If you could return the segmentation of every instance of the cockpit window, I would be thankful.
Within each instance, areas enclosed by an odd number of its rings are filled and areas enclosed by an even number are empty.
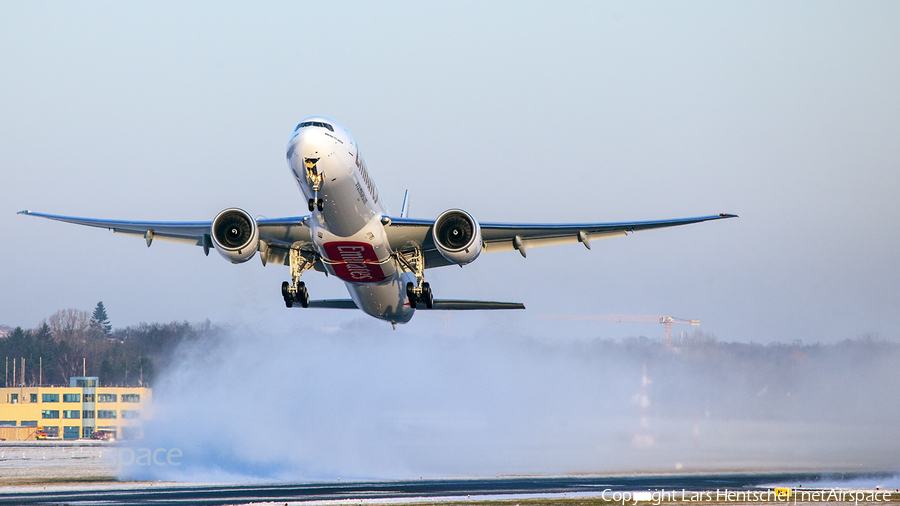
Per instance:
[[[295,127],[295,132],[301,128],[312,126],[320,127],[325,128],[332,132],[334,132],[332,125],[323,122],[313,121],[308,121],[306,122],[302,122]]]

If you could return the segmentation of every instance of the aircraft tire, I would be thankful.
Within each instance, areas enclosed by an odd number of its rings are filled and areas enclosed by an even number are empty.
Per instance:
[[[417,302],[417,298],[414,291],[414,286],[412,282],[408,282],[406,288],[407,295],[411,308],[415,309]]]
[[[425,282],[422,286],[423,290],[422,297],[424,300],[427,309],[433,309],[433,297],[431,289],[429,283]]]
[[[297,294],[298,300],[303,308],[307,308],[309,304],[309,295],[304,282],[298,282],[298,292]]]

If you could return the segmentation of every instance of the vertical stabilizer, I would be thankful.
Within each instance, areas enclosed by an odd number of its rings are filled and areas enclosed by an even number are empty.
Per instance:
[[[408,192],[408,188],[405,192],[402,205],[401,208],[400,217],[403,218],[407,218],[408,216],[408,206],[409,202],[408,197],[409,190]]]

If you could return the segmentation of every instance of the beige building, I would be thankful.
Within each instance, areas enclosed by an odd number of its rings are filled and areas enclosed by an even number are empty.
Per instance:
[[[101,387],[97,377],[72,377],[68,387],[23,386],[0,388],[0,439],[13,440],[35,439],[40,428],[48,438],[67,440],[89,438],[98,430],[107,431],[117,438],[132,439],[142,437],[141,423],[150,417],[151,389],[143,387]]]

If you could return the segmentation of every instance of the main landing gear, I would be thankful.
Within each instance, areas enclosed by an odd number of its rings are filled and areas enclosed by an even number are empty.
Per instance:
[[[286,307],[289,308],[293,307],[294,302],[297,302],[304,308],[308,307],[309,303],[309,296],[304,282],[299,282],[295,285],[291,285],[289,282],[285,281],[282,284],[282,293]]]
[[[408,282],[406,286],[406,293],[411,308],[415,309],[418,303],[423,302],[427,308],[432,310],[434,299],[429,283],[424,282],[424,257],[420,249],[416,248],[412,253],[405,253],[397,252],[396,257],[402,265],[415,274],[416,278],[416,283]]]
[[[421,285],[417,287],[412,282],[408,282],[406,288],[407,296],[411,307],[415,308],[419,302],[423,302],[428,309],[433,308],[433,295],[429,283],[425,282],[421,283]]]
[[[282,283],[282,293],[285,304],[287,308],[293,307],[294,303],[298,303],[304,308],[309,307],[309,296],[304,282],[300,281],[300,275],[314,265],[316,259],[315,253],[309,252],[305,252],[295,248],[291,248],[290,253],[290,265],[292,280],[290,283],[286,281]]]

